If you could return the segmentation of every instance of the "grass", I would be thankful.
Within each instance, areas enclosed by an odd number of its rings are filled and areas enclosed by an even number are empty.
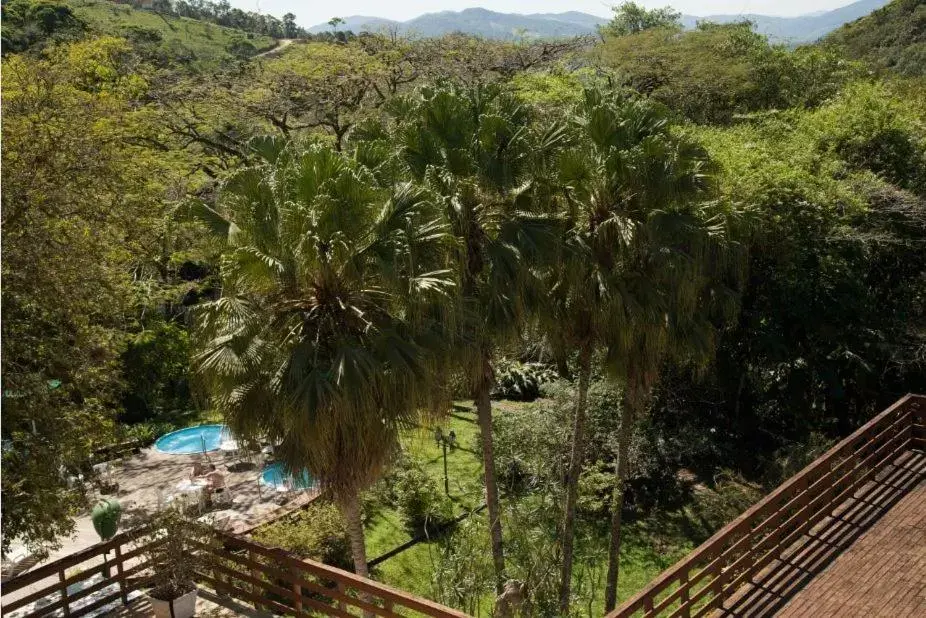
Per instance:
[[[625,599],[642,588],[658,574],[694,548],[709,532],[686,507],[674,511],[649,514],[645,519],[626,522],[623,529],[619,599]],[[479,433],[475,413],[469,404],[457,402],[450,416],[439,424],[445,434],[452,430],[456,433],[459,448],[448,450],[447,465],[451,497],[460,515],[483,504],[482,466],[478,443]],[[577,557],[574,569],[574,587],[578,601],[575,607],[580,615],[603,616],[603,594],[607,563],[608,531],[605,521],[594,524],[581,523],[577,534]],[[435,540],[419,542],[374,566],[373,575],[377,580],[416,595],[438,600],[434,578],[441,556],[441,543]],[[411,538],[398,510],[384,505],[371,515],[366,527],[367,558],[373,560],[409,542]],[[433,426],[411,429],[401,438],[403,450],[418,461],[442,489],[444,476],[442,448],[435,442]],[[514,526],[525,527],[525,513],[545,507],[535,495],[529,494],[503,498],[503,526],[510,531]],[[494,598],[490,590],[475,600],[475,614],[481,616],[491,615]],[[528,404],[513,402],[494,402],[497,415]],[[492,569],[486,533],[484,559],[486,568]],[[473,516],[486,529],[485,511]],[[509,553],[509,563],[518,559]]]
[[[624,526],[619,597],[626,598],[642,588],[659,573],[690,551],[703,537],[703,532],[684,510],[674,513],[661,513],[644,520],[629,522]],[[478,430],[475,413],[468,403],[458,402],[449,418],[440,425],[446,433],[454,429],[461,447],[447,454],[451,496],[460,507],[458,513],[479,506],[483,501],[482,465],[478,445]],[[373,572],[379,581],[418,595],[434,598],[433,574],[438,563],[440,548],[437,541],[419,543],[376,565]],[[575,565],[575,586],[599,591],[597,595],[590,595],[579,611],[590,616],[603,616],[603,594],[607,563],[608,530],[587,527],[580,531],[586,549]],[[368,556],[373,559],[411,540],[397,511],[384,508],[371,519],[366,528]],[[422,428],[411,432],[403,438],[403,447],[422,464],[429,475],[443,488],[443,465],[441,449],[433,439],[433,428]],[[513,524],[514,510],[529,508],[529,496],[503,499],[506,527]],[[478,603],[480,615],[489,615],[493,606],[492,594],[486,594]],[[503,401],[493,403],[497,414],[528,404]]]
[[[270,37],[257,35],[193,19],[161,15],[152,11],[135,9],[131,7],[102,0],[67,0],[76,15],[88,24],[92,30],[100,34],[125,37],[130,35],[134,27],[156,32],[162,37],[157,50],[175,57],[185,59],[192,67],[200,70],[214,68],[235,58],[229,51],[229,46],[236,42],[248,42],[259,52],[273,48],[277,43]]]

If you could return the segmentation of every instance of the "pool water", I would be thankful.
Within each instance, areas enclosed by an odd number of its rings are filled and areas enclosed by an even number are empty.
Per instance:
[[[270,465],[264,469],[261,475],[261,482],[278,490],[297,489],[308,489],[314,486],[314,481],[307,470],[303,469],[302,474],[297,478],[290,475],[285,472],[282,464],[278,462]]]
[[[211,425],[203,425],[186,428],[166,434],[158,439],[154,445],[157,451],[168,454],[193,454],[217,450],[222,441],[230,437],[224,425],[213,424]]]

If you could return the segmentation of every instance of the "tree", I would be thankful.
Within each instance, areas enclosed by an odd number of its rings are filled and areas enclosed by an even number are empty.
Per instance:
[[[250,437],[265,436],[279,445],[275,452],[291,471],[308,470],[341,506],[349,530],[356,573],[368,577],[359,492],[377,479],[396,451],[398,430],[412,421],[421,407],[434,406],[443,392],[435,386],[441,350],[438,321],[433,319],[431,308],[453,283],[442,272],[425,271],[432,255],[440,255],[443,232],[423,191],[410,185],[380,188],[366,169],[325,146],[282,146],[280,139],[262,139],[254,143],[263,161],[234,174],[222,187],[216,210],[195,202],[190,208],[228,243],[222,262],[223,297],[202,307],[197,320],[200,350],[195,359],[216,405],[235,434]]]
[[[682,14],[669,7],[658,8],[650,10],[631,1],[627,1],[612,8],[614,15],[609,23],[602,27],[603,33],[617,37],[635,34],[649,29],[660,28],[681,29],[680,19]]]
[[[332,133],[336,150],[342,149],[347,134],[366,114],[376,98],[372,85],[382,76],[382,66],[373,58],[354,45],[334,45],[322,43],[310,43],[267,61],[263,66],[255,68],[250,80],[240,83],[244,103],[253,114],[267,122],[287,137],[307,129],[319,129]]]
[[[283,34],[285,38],[295,38],[299,33],[299,29],[295,22],[296,16],[290,12],[283,15],[282,20]]]
[[[332,18],[326,23],[331,26],[332,32],[337,33],[339,26],[347,23],[341,18],[336,16]]]
[[[563,559],[560,588],[560,611],[565,614],[570,604],[576,500],[585,444],[585,415],[593,356],[600,350],[605,373],[622,384],[624,392],[615,468],[617,488],[613,500],[613,533],[606,605],[613,609],[620,535],[620,517],[630,435],[663,360],[671,354],[684,361],[702,360],[713,343],[713,299],[729,297],[706,273],[725,264],[716,239],[723,231],[722,222],[697,203],[706,190],[705,157],[693,144],[673,136],[664,109],[648,101],[621,97],[588,90],[573,123],[577,144],[561,156],[560,183],[565,187],[564,206],[570,227],[566,237],[563,263],[553,274],[553,311],[549,321],[554,339],[578,350],[578,390],[574,416],[562,533]]]
[[[446,224],[454,240],[451,266],[456,277],[460,311],[458,352],[463,356],[458,360],[476,402],[481,438],[487,507],[497,592],[501,592],[505,578],[502,525],[493,451],[491,392],[495,382],[492,357],[497,347],[525,321],[538,282],[530,267],[539,262],[556,234],[550,233],[551,219],[534,209],[528,178],[534,162],[544,151],[543,136],[530,133],[528,110],[495,86],[460,87],[450,86],[424,89],[392,107],[402,119],[393,138],[399,145],[401,158],[412,177],[427,184],[438,197]]]
[[[163,214],[160,199],[171,170],[151,153],[132,144],[133,113],[129,102],[144,89],[144,82],[127,67],[130,49],[122,39],[104,38],[51,48],[40,58],[17,54],[4,60],[3,184],[2,201],[2,387],[3,397],[2,458],[3,550],[15,539],[34,547],[53,545],[73,528],[72,516],[86,504],[79,488],[66,482],[86,468],[93,450],[110,442],[121,390],[118,360],[132,307],[132,270],[139,260],[141,239],[154,234],[155,223]]]

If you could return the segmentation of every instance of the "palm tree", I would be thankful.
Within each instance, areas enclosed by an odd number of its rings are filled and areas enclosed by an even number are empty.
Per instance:
[[[602,351],[604,372],[624,386],[625,399],[618,441],[613,524],[618,528],[612,537],[608,597],[612,596],[620,538],[619,531],[628,446],[634,420],[640,412],[640,392],[651,388],[659,365],[671,350],[680,358],[706,358],[701,349],[710,347],[713,329],[703,299],[714,292],[708,270],[726,264],[715,240],[723,230],[699,202],[707,187],[704,155],[691,144],[672,135],[664,112],[649,101],[608,96],[597,91],[587,91],[574,121],[575,145],[560,158],[560,173],[569,228],[563,262],[554,274],[550,322],[553,339],[571,343],[578,352],[578,391],[574,417],[563,520],[560,607],[565,616],[570,603],[576,502],[583,458],[586,405],[593,355]]]
[[[442,349],[439,308],[452,283],[445,272],[427,272],[427,267],[443,254],[444,234],[423,191],[408,184],[381,189],[367,169],[328,147],[289,144],[266,138],[253,144],[262,162],[237,172],[220,189],[215,210],[199,202],[191,207],[200,220],[207,222],[226,244],[221,262],[222,296],[199,309],[197,327],[200,348],[195,360],[216,405],[233,431],[243,437],[266,437],[280,445],[274,452],[293,473],[306,467],[341,507],[348,527],[356,573],[368,577],[359,492],[377,479],[395,451],[398,431],[413,420],[419,408],[433,404],[442,392],[433,386],[440,373]]]
[[[523,324],[531,303],[539,297],[538,279],[532,265],[549,252],[549,242],[557,238],[551,231],[557,221],[536,209],[531,170],[556,140],[556,133],[534,135],[529,129],[529,110],[496,87],[481,85],[467,88],[452,86],[425,88],[411,96],[394,101],[390,106],[400,119],[393,138],[399,143],[399,156],[412,177],[430,187],[441,204],[445,223],[454,241],[449,267],[457,274],[458,360],[474,396],[481,436],[486,498],[497,590],[500,594],[506,577],[501,518],[493,449],[491,391],[495,381],[492,363],[493,351]]]

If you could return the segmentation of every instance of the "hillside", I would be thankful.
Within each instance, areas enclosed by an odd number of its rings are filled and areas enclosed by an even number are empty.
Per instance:
[[[905,76],[926,76],[926,0],[895,0],[888,5],[861,19],[845,25],[826,38],[826,44],[841,48],[847,56],[864,61],[881,70],[890,70]]]
[[[67,0],[77,17],[84,21],[93,31],[127,37],[134,42],[153,46],[155,52],[200,68],[213,66],[238,57],[249,56],[274,47],[276,43],[272,38],[243,32],[239,30],[189,18],[166,16],[150,11],[137,9],[103,0]]]
[[[276,43],[273,38],[184,17],[169,16],[103,0],[60,0],[51,13],[57,17],[57,22],[50,25],[46,17],[49,12],[30,0],[15,0],[4,4],[4,17],[3,30],[5,52],[22,50],[34,46],[42,47],[49,40],[71,39],[87,35],[107,35],[127,38],[140,51],[162,65],[178,64],[197,69],[211,68],[235,59],[245,58],[274,47]]]
[[[481,8],[473,8],[457,12],[451,11],[428,13],[404,22],[369,16],[352,16],[344,18],[345,23],[339,28],[356,32],[389,29],[424,37],[432,37],[454,32],[461,32],[496,39],[529,38],[551,38],[595,34],[599,26],[607,22],[606,18],[580,12],[521,14],[496,12]],[[796,44],[813,42],[844,24],[857,19],[884,5],[889,0],[860,0],[850,5],[829,11],[788,18],[750,14],[694,16],[683,14],[682,23],[685,28],[694,28],[698,21],[705,20],[726,23],[747,19],[755,23],[757,31],[768,36],[772,42]],[[314,34],[332,29],[328,24],[319,24],[307,29]]]

